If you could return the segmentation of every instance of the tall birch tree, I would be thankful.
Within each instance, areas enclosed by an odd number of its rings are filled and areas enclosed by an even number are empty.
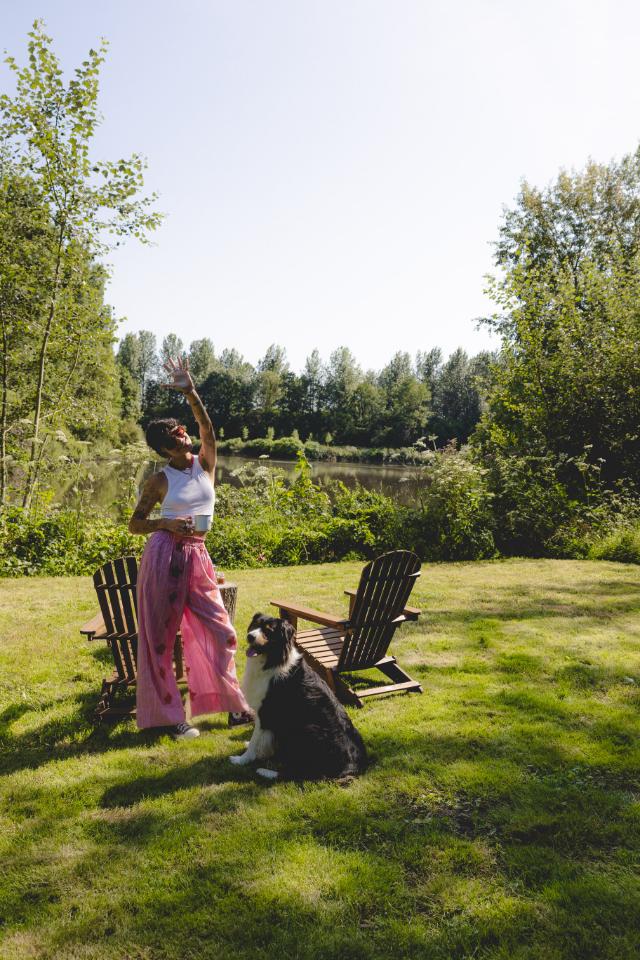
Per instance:
[[[30,194],[32,215],[39,224],[35,239],[25,235],[20,269],[15,276],[3,273],[0,282],[5,294],[0,321],[0,374],[3,378],[2,430],[9,431],[18,419],[28,424],[21,504],[30,507],[50,438],[63,423],[98,424],[105,412],[96,401],[117,388],[111,347],[115,325],[110,311],[103,306],[103,293],[107,272],[100,260],[110,248],[133,236],[145,243],[162,218],[154,209],[155,195],[141,197],[146,163],[141,154],[113,161],[93,157],[91,144],[102,118],[98,108],[99,74],[108,46],[103,39],[66,81],[50,37],[45,33],[43,21],[36,21],[28,36],[26,64],[20,65],[12,55],[5,59],[15,79],[15,93],[0,95],[0,181],[4,202],[2,217],[19,218],[20,211],[11,184],[21,184],[22,195]],[[8,378],[11,362],[18,362],[24,352],[27,378],[16,410],[9,410],[13,397]]]

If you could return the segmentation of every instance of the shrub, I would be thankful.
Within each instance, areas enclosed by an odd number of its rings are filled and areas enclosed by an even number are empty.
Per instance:
[[[523,457],[514,455],[508,456],[496,451],[488,463],[487,482],[493,497],[492,511],[495,518],[494,530],[496,545],[501,552],[508,555],[541,556],[556,553],[552,539],[560,529],[576,516],[578,505],[571,497],[566,486],[559,478],[557,460],[549,455]]]
[[[283,437],[273,441],[271,452],[271,456],[276,459],[291,460],[295,460],[299,453],[303,452],[304,446],[300,440],[293,437]]]
[[[612,530],[592,544],[587,554],[589,559],[606,560],[628,563],[640,564],[640,523],[634,526],[622,527]]]
[[[466,448],[459,452],[453,444],[440,451],[430,453],[428,460],[417,469],[420,510],[410,512],[406,519],[405,536],[414,546],[420,556],[430,560],[471,560],[494,556],[496,552],[493,535],[492,496],[487,486],[486,471],[471,459]]]
[[[258,456],[264,454],[270,455],[274,444],[274,441],[268,438],[255,438],[244,443],[240,449],[246,454],[252,456]]]
[[[55,510],[48,516],[30,516],[17,507],[3,513],[0,529],[2,536],[0,547],[0,576],[35,575],[80,575],[91,573],[104,562],[128,554],[140,555],[143,545],[141,538],[132,536],[124,524],[109,519],[94,516],[87,518],[72,511]]]

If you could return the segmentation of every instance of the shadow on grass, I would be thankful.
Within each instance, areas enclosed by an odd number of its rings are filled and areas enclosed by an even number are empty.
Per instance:
[[[139,731],[130,718],[114,723],[97,723],[93,715],[97,698],[96,692],[92,690],[74,696],[54,699],[38,705],[38,710],[44,712],[57,707],[66,708],[64,715],[46,720],[33,729],[14,735],[10,729],[12,724],[35,709],[32,703],[18,703],[9,705],[0,715],[0,774],[10,774],[23,769],[38,767],[49,762],[63,760],[87,754],[98,754],[113,750],[148,746],[167,733],[165,727]]]
[[[99,805],[104,808],[121,807],[131,807],[145,800],[157,798],[195,787],[210,787],[216,785],[241,786],[257,782],[254,767],[238,767],[231,763],[228,756],[202,758],[193,763],[184,765],[156,775],[138,776],[133,780],[108,788],[103,794]]]
[[[577,718],[561,712],[546,712],[544,720],[555,724],[557,737],[538,724],[539,704],[522,697],[499,702],[504,718],[503,728],[482,734],[432,732],[426,714],[418,728],[400,723],[410,699],[401,698],[385,729],[369,729],[366,742],[379,763],[353,790],[340,791],[325,783],[298,790],[256,782],[253,768],[232,768],[227,757],[204,758],[139,776],[109,786],[81,822],[92,849],[74,867],[76,882],[90,884],[97,857],[115,876],[109,888],[109,909],[68,915],[64,884],[52,871],[23,893],[15,886],[6,915],[12,923],[51,925],[47,943],[57,957],[103,943],[113,955],[182,957],[186,941],[193,956],[267,959],[277,955],[328,960],[384,958],[392,954],[414,959],[521,956],[588,957],[592,960],[631,956],[638,925],[628,919],[638,894],[615,870],[636,855],[640,841],[629,817],[638,780],[619,776],[599,763],[577,763],[571,745],[561,739]],[[32,843],[37,845],[44,826],[33,826]],[[538,953],[518,953],[537,944]]]

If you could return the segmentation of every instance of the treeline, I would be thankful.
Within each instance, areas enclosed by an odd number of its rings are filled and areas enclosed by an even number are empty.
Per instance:
[[[426,558],[439,559],[507,554],[585,556],[599,542],[623,544],[619,557],[640,557],[640,150],[607,164],[589,163],[582,172],[562,173],[544,190],[524,184],[512,207],[505,211],[495,247],[496,275],[489,283],[497,313],[484,321],[502,338],[499,355],[455,353],[445,361],[439,350],[395,354],[380,371],[364,371],[344,346],[325,360],[314,350],[299,373],[291,371],[283,348],[274,344],[254,367],[232,349],[217,353],[208,338],[184,344],[173,333],[158,347],[151,332],[126,335],[114,351],[117,324],[104,300],[108,243],[132,236],[142,239],[158,224],[152,198],[141,197],[144,163],[140,155],[110,163],[91,157],[90,145],[98,122],[98,75],[105,48],[92,51],[68,83],[40,24],[29,35],[27,66],[7,60],[17,83],[14,96],[0,95],[0,527],[10,558],[33,553],[35,571],[55,538],[48,514],[60,479],[74,475],[74,489],[91,482],[91,458],[123,470],[133,449],[145,457],[139,429],[153,416],[174,415],[195,427],[182,400],[159,386],[158,364],[165,357],[187,351],[201,393],[232,449],[301,450],[324,456],[326,446],[410,447],[423,440],[416,464],[415,500],[406,516],[385,502],[380,516],[396,518],[377,532],[367,504],[354,515],[339,489],[323,507],[309,486],[284,486],[257,526],[251,527],[255,491],[246,502],[228,498],[228,516],[220,516],[220,552],[233,563],[294,562],[296,557],[332,559],[410,539]],[[59,560],[64,563],[74,537],[81,543],[81,502],[72,518],[60,518]],[[278,542],[266,542],[279,517]],[[130,511],[129,495],[122,492],[120,509]],[[128,492],[135,487],[134,471],[127,472]],[[94,559],[112,550],[101,542]]]
[[[294,437],[326,444],[384,447],[404,447],[425,436],[441,447],[452,439],[465,444],[485,409],[494,357],[487,351],[472,357],[459,348],[445,361],[439,348],[419,352],[413,357],[407,352],[397,352],[380,371],[363,371],[348,347],[337,348],[325,362],[315,349],[307,359],[300,374],[290,369],[284,347],[272,344],[254,367],[234,349],[225,349],[218,355],[210,338],[192,341],[187,347],[175,333],[164,338],[158,351],[154,333],[142,331],[125,335],[118,348],[117,357],[123,401],[123,418],[146,424],[151,418],[173,416],[184,419],[192,429],[196,427],[182,398],[166,391],[160,384],[163,378],[162,364],[168,356],[187,355],[195,383],[206,406],[214,413],[216,425],[223,437],[240,439]]]

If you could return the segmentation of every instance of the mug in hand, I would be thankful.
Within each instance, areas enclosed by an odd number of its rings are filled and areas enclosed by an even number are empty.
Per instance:
[[[199,515],[195,515],[193,519],[194,523],[194,532],[206,532],[211,528],[212,522],[212,516],[201,514]]]

